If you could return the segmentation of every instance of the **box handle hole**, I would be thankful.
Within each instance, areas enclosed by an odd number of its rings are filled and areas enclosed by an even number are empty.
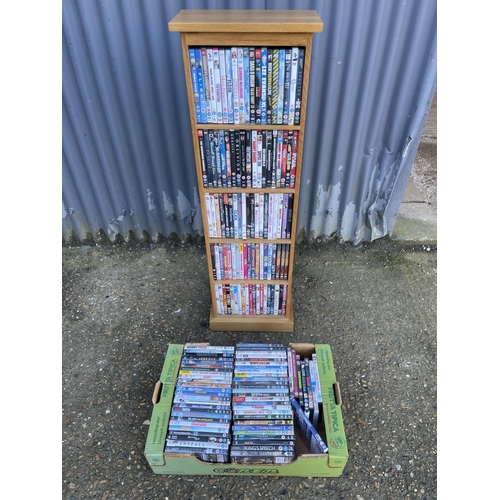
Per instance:
[[[163,385],[161,381],[158,381],[155,386],[154,392],[152,398],[152,400],[153,404],[157,404],[159,402],[161,390]]]
[[[333,384],[334,395],[336,404],[340,406],[342,404],[342,400],[339,383],[337,382]]]

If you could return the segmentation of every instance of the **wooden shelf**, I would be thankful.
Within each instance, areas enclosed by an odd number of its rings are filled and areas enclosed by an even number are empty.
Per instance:
[[[268,35],[272,33],[292,33],[290,34],[321,32],[323,28],[323,23],[315,10],[196,10],[181,10],[168,24],[169,30],[173,32],[186,32],[215,33],[219,35],[223,33],[235,33],[239,35],[251,33],[264,33]]]
[[[210,329],[220,331],[245,331],[292,332],[294,327],[292,290],[292,280],[299,200],[302,157],[306,117],[308,86],[311,60],[313,33],[322,32],[323,24],[316,11],[309,10],[181,10],[169,23],[169,31],[180,32],[186,85],[189,107],[191,128],[204,229],[209,281],[212,295],[212,306],[210,312]],[[191,48],[199,49],[205,47],[226,49],[230,47],[261,47],[280,49],[295,47],[304,54],[302,70],[302,94],[300,102],[300,124],[218,123],[198,123],[203,119],[197,117],[195,106],[194,80],[189,52]],[[207,187],[203,185],[202,160],[198,130],[278,130],[299,131],[293,143],[297,145],[296,160],[295,185],[291,187],[260,188],[254,187]],[[204,195],[209,193],[213,194],[236,193],[274,193],[293,194],[293,216],[291,222],[291,239],[267,239],[213,238],[209,237],[207,208]],[[287,245],[288,273],[286,280],[242,279],[214,279],[211,251],[211,244],[240,244],[238,243]],[[270,298],[277,293],[286,298],[284,314],[221,314],[220,302],[216,290],[217,285],[228,285],[223,297],[229,296],[229,285],[248,285],[275,285],[276,289],[261,287],[262,294],[269,293]]]
[[[236,130],[296,130],[300,130],[300,125],[287,125],[279,124],[281,125],[265,124],[208,124],[196,123],[197,129],[209,129]]]
[[[220,315],[214,314],[213,310],[210,311],[210,329],[217,331],[253,331],[276,332],[292,332],[294,327],[292,305],[290,302],[289,309],[289,313],[285,316],[271,315]]]
[[[232,194],[241,192],[250,193],[295,193],[295,188],[245,188],[243,189],[239,187],[222,187],[224,188],[216,187],[208,187],[202,189],[203,194],[204,193],[221,194],[225,193]]]

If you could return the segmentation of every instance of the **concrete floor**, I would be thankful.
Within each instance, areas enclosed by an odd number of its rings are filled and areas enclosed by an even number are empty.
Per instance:
[[[429,113],[405,192],[391,237],[396,240],[428,242],[437,242],[437,93],[436,91]]]

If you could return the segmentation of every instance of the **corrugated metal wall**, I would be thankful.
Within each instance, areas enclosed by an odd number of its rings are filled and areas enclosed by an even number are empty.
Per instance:
[[[350,242],[370,241],[391,234],[437,83],[436,66],[436,0],[312,0],[308,1],[264,0],[219,1],[183,0],[62,0],[63,149],[62,184],[63,241],[92,239],[105,232],[112,241],[118,236],[128,239],[131,234],[140,239],[149,235],[156,242],[160,236],[198,236],[203,234],[181,53],[179,33],[169,33],[168,22],[182,9],[315,9],[324,22],[324,32],[314,35],[299,211],[297,227],[301,238],[333,237]]]

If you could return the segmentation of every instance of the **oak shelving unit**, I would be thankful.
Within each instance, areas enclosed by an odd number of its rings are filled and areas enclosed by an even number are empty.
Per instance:
[[[322,31],[323,24],[316,11],[250,10],[182,10],[168,23],[169,31],[180,32],[190,117],[191,127],[204,229],[212,302],[209,325],[211,330],[232,331],[265,331],[288,332],[293,331],[294,323],[293,315],[292,282],[297,216],[299,200],[301,170],[313,33]],[[248,314],[222,313],[220,298],[216,292],[216,286],[221,284],[213,274],[211,245],[241,243],[242,239],[210,237],[208,212],[204,196],[209,193],[214,194],[224,193],[261,194],[272,194],[276,193],[293,194],[293,212],[290,237],[277,239],[245,238],[244,243],[288,245],[288,271],[285,279],[225,279],[221,282],[228,285],[273,285],[281,291],[286,290],[285,314]],[[300,120],[299,124],[213,123],[201,123],[197,121],[189,49],[196,47],[264,47],[268,48],[298,47],[304,50]],[[294,187],[205,187],[202,172],[202,161],[198,131],[213,130],[286,130],[290,135],[298,130],[295,183]]]

